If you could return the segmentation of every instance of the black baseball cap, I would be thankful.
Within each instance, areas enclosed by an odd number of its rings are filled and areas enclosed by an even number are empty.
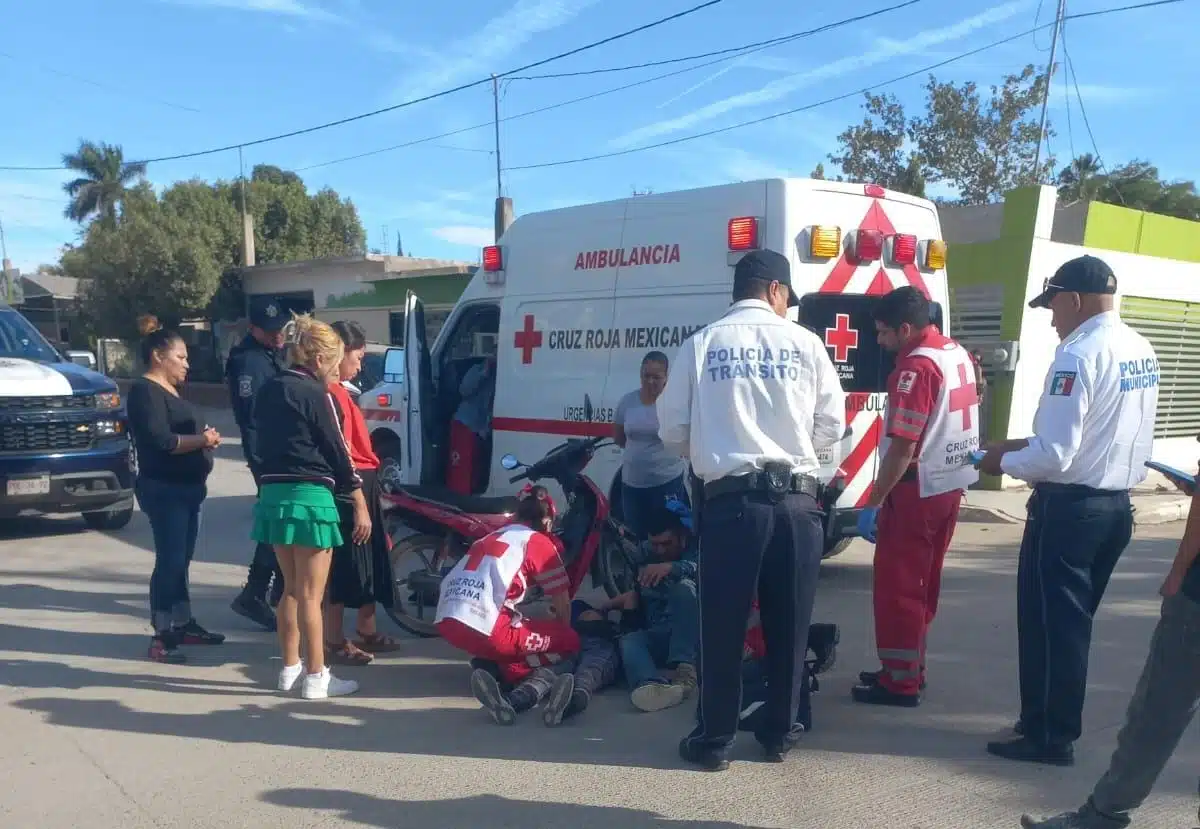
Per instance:
[[[249,323],[269,333],[274,333],[282,330],[290,318],[277,298],[257,296],[251,299],[249,303]]]
[[[1115,294],[1117,289],[1117,280],[1111,268],[1102,260],[1093,256],[1085,255],[1069,261],[1060,266],[1053,276],[1044,281],[1042,293],[1029,302],[1029,308],[1048,308],[1053,297],[1058,293],[1071,292],[1086,294]]]
[[[799,306],[799,300],[792,285],[789,260],[778,252],[767,249],[759,249],[751,252],[742,257],[734,267],[734,288],[735,292],[744,287],[751,281],[770,283],[777,282],[788,287],[789,293],[788,307]]]

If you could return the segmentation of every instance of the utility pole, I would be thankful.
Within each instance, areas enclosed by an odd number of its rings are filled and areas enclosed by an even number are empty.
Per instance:
[[[2,219],[0,219],[0,278],[2,278],[6,293],[5,300],[11,304],[13,297],[13,291],[8,272],[10,265],[7,255]]]
[[[256,254],[254,244],[254,230],[252,221],[247,211],[246,192],[246,181],[244,173],[243,147],[239,146],[238,151],[239,158],[240,202],[243,231],[243,267],[253,267],[256,263]]]
[[[502,190],[501,173],[500,123],[499,116],[499,99],[498,78],[493,73],[492,78],[494,110],[494,133],[496,169],[497,199],[503,198]]]
[[[1066,10],[1066,0],[1058,0],[1055,22],[1054,26],[1048,66],[1046,74],[1046,86],[1041,107],[1039,138],[1033,163],[1033,172],[1036,176],[1040,168],[1041,148],[1046,136],[1047,113],[1053,75],[1055,70],[1055,62],[1057,47]]]

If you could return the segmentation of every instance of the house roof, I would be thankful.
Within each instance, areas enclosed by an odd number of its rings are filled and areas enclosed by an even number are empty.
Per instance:
[[[30,275],[22,274],[21,279],[25,297],[50,296],[59,299],[74,299],[78,296],[79,280],[71,277],[40,273]]]

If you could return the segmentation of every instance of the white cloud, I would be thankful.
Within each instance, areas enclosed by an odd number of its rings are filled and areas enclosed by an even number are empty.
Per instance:
[[[159,0],[179,5],[225,9],[239,11],[265,13],[324,22],[342,22],[342,17],[321,6],[307,0]]]
[[[475,32],[448,44],[439,45],[438,51],[421,58],[422,68],[403,78],[399,84],[399,94],[406,99],[419,98],[467,79],[486,75],[496,69],[502,59],[520,50],[536,35],[567,23],[599,0],[519,0],[506,11],[491,19]]]
[[[1017,0],[989,9],[952,25],[918,33],[905,40],[881,44],[877,50],[848,56],[824,65],[774,81],[756,90],[728,97],[678,117],[661,121],[631,131],[610,142],[615,148],[627,148],[702,124],[734,111],[778,101],[799,90],[819,82],[843,76],[897,57],[924,53],[932,47],[963,38],[980,30],[1013,17],[1028,7],[1028,0]]]
[[[451,244],[466,247],[482,248],[493,243],[494,237],[494,228],[458,225],[433,228],[428,231],[434,237]]]
[[[663,102],[659,104],[657,108],[663,108],[706,86],[722,76],[737,68],[739,66],[735,63],[724,67],[716,71]]]

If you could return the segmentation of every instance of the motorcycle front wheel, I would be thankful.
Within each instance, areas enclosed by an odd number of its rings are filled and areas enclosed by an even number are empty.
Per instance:
[[[405,538],[393,545],[389,555],[391,564],[393,600],[392,607],[385,608],[388,615],[403,630],[421,638],[437,638],[439,634],[434,624],[442,574],[434,570],[434,563],[443,543],[443,538],[432,534],[419,534]]]

